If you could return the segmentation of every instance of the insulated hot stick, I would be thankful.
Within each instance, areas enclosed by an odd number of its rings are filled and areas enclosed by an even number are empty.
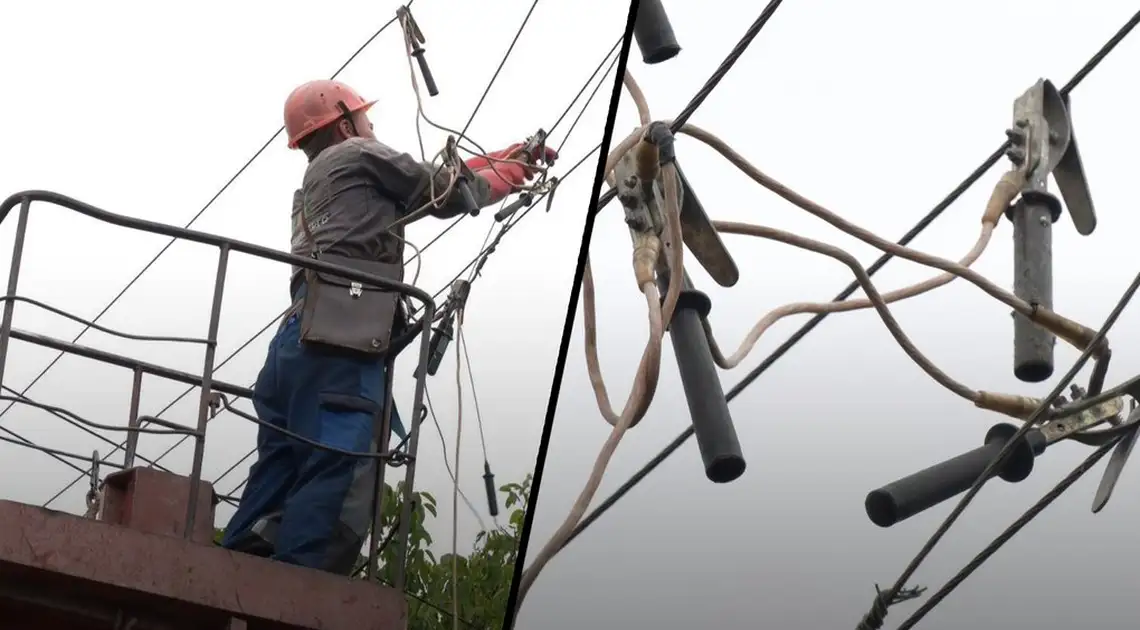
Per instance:
[[[433,329],[433,333],[429,343],[429,357],[426,367],[428,375],[435,376],[450,343],[455,338],[454,323],[457,312],[463,308],[469,295],[471,286],[470,282],[464,279],[456,279],[452,284],[445,308],[445,312],[439,324]],[[489,513],[492,517],[496,517],[499,513],[494,475],[488,463],[485,459],[483,477]]]
[[[540,155],[539,151],[545,144],[547,136],[545,130],[539,129],[536,133],[528,138],[524,144],[506,158],[512,160],[521,160],[533,165],[536,156]],[[501,222],[512,216],[521,209],[530,206],[534,200],[534,194],[530,191],[523,191],[516,200],[499,210],[494,216],[496,222]],[[545,162],[548,167],[553,162]]]
[[[426,60],[423,46],[426,42],[424,35],[407,7],[401,6],[396,12],[406,26],[406,32],[411,55],[415,58],[428,93],[430,97],[438,96],[439,90]]]
[[[986,433],[983,446],[898,480],[869,493],[865,501],[865,509],[870,520],[881,527],[889,527],[943,502],[969,489],[1019,429],[1014,425],[1002,423],[994,426]],[[1118,396],[1076,414],[1055,419],[1027,432],[993,474],[1010,483],[1022,482],[1032,471],[1035,458],[1043,453],[1048,446],[1105,422],[1116,421],[1124,408],[1124,398]]]
[[[451,342],[454,338],[454,321],[457,312],[464,307],[470,290],[470,283],[463,279],[456,279],[451,286],[443,314],[439,323],[433,330],[429,343],[429,355],[426,368],[428,375],[435,376]]]
[[[483,477],[488,504],[489,513],[493,517],[498,517],[499,511],[494,476],[490,468],[489,463],[484,461],[484,473]]]
[[[1014,102],[1014,125],[1006,132],[1011,146],[1005,154],[1026,176],[1020,199],[1006,213],[1014,228],[1014,294],[1027,302],[1049,309],[1053,309],[1053,275],[1052,226],[1062,217],[1062,201],[1047,190],[1047,177],[1052,174],[1064,199],[1073,223],[1079,234],[1087,236],[1096,228],[1096,216],[1073,132],[1068,100],[1049,80],[1040,79]],[[1020,381],[1034,383],[1048,379],[1054,371],[1055,334],[1037,325],[1021,314],[1014,314],[1014,374]]]
[[[695,289],[686,272],[675,278],[671,278],[667,263],[659,258],[655,270],[656,281],[664,297],[671,282],[681,282],[683,287],[670,320],[666,324],[677,360],[683,388],[707,477],[715,483],[727,483],[741,477],[746,467],[740,444],[702,324],[711,307],[711,302],[705,294]],[[649,133],[636,149],[628,153],[616,164],[613,173],[619,200],[626,214],[626,223],[632,230],[660,235],[668,222],[661,212],[666,203],[661,177],[670,175],[659,167],[675,161],[672,133],[663,124],[653,128],[664,133]]]

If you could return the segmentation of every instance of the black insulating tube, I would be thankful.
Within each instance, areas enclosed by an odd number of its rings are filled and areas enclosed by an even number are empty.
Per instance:
[[[634,35],[644,62],[651,65],[670,60],[678,54],[681,50],[668,17],[660,0],[643,0],[639,2],[634,28]]]
[[[987,432],[983,446],[893,482],[868,494],[865,501],[865,509],[870,520],[881,527],[889,527],[968,490],[995,458],[1019,428],[1011,424],[1001,423],[993,427]],[[1045,436],[1038,430],[1030,430],[1009,454],[1004,463],[995,470],[995,475],[1010,483],[1017,483],[1027,478],[1032,471],[1035,457],[1045,450]]]

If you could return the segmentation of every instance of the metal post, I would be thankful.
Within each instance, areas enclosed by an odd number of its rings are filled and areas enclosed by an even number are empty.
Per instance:
[[[400,529],[397,535],[399,548],[393,586],[402,591],[405,585],[405,570],[408,540],[412,518],[412,498],[421,422],[417,421],[421,416],[421,410],[424,406],[426,383],[426,370],[420,368],[417,372],[413,401],[413,420],[411,424],[407,449],[406,473],[404,483],[404,491],[406,495],[403,502],[400,519]],[[421,319],[425,323],[424,330],[421,336],[418,364],[426,367],[430,351],[430,327],[426,323],[434,321],[436,306],[432,300],[424,301]]]
[[[695,289],[686,272],[682,279],[683,287],[668,329],[676,358],[695,433],[708,479],[716,483],[727,483],[739,478],[746,469],[746,464],[702,323],[712,307],[707,295]],[[663,294],[670,283],[668,273],[659,272],[657,282]]]
[[[15,305],[14,297],[18,289],[18,280],[21,266],[29,215],[31,200],[25,197],[21,203],[14,243],[6,295],[8,299],[4,302],[2,321],[0,325],[0,383],[2,385],[10,339]]]
[[[375,461],[374,478],[373,511],[369,542],[368,563],[366,575],[369,581],[373,581],[376,577],[379,547],[379,533],[385,507],[385,475],[388,462],[378,457]],[[380,436],[374,442],[376,446],[376,453],[385,453],[390,449],[391,419],[394,407],[393,383],[395,356],[386,359],[385,371],[384,398],[379,425]]]
[[[129,429],[124,452],[124,470],[133,468],[139,437],[139,410],[143,371],[137,367],[133,371],[133,380],[129,412],[128,425]]]
[[[184,538],[191,539],[197,508],[197,503],[203,464],[206,432],[212,396],[213,373],[217,346],[217,340],[224,287],[230,249],[229,244],[221,244],[219,248],[219,256],[207,335],[207,340],[202,377],[195,444],[191,470],[189,495],[185,523]]]

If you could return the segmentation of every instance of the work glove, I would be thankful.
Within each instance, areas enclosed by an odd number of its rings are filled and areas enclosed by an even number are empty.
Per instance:
[[[532,179],[539,169],[513,162],[491,162],[488,158],[524,160],[527,156],[521,155],[510,157],[523,147],[523,143],[516,143],[505,149],[490,153],[487,157],[479,156],[470,159],[465,162],[469,168],[489,183],[490,191],[488,205],[498,202],[517,190],[524,184]],[[558,156],[557,151],[546,147],[539,147],[529,157],[532,164],[541,161],[546,164],[553,162]]]

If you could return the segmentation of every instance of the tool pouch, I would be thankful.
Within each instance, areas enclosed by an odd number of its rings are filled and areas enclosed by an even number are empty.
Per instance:
[[[301,309],[301,326],[300,337],[303,342],[324,344],[368,355],[382,355],[388,350],[399,307],[400,293],[384,290],[329,273],[306,270],[306,292]],[[377,276],[398,280],[403,276],[402,265],[357,259],[322,253],[321,261]]]

